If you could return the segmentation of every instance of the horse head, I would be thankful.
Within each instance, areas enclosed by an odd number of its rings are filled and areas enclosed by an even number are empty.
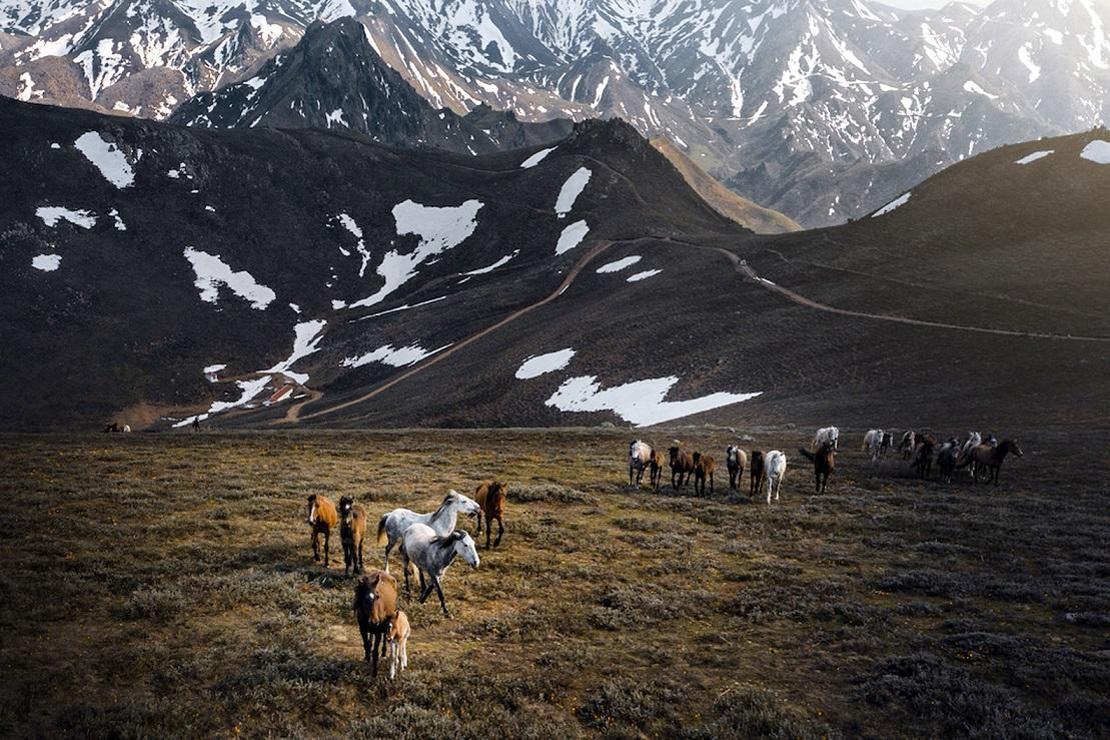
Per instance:
[[[1017,457],[1019,458],[1023,457],[1023,452],[1020,447],[1016,439],[1010,439],[1002,444],[1007,445],[1009,451]]]
[[[340,517],[345,521],[349,521],[353,508],[353,497],[344,496],[340,498],[338,509]]]
[[[457,530],[451,534],[450,540],[456,554],[475,569],[479,566],[480,560],[474,540],[468,533],[462,530]]]
[[[452,489],[447,495],[444,500],[444,505],[452,507],[458,512],[471,516],[477,516],[481,511],[480,505],[472,499]]]
[[[316,523],[317,513],[317,498],[315,494],[313,494],[307,497],[308,508],[307,519],[308,524],[313,525]]]

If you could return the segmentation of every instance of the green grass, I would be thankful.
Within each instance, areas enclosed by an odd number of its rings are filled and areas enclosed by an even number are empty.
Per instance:
[[[1110,519],[1105,501],[1110,460],[1074,450],[1067,436],[1022,432],[1026,458],[1006,462],[1001,489],[916,482],[893,460],[874,472],[855,451],[845,450],[828,495],[815,496],[799,455],[792,456],[782,503],[772,508],[718,488],[715,498],[626,488],[626,432],[598,430],[0,437],[0,667],[0,733],[6,736],[347,735],[362,737],[681,737],[1106,736],[1110,680]],[[395,683],[369,675],[350,608],[353,580],[312,564],[303,502],[309,494],[352,495],[376,516],[399,504],[428,511],[450,486],[468,493],[486,476],[511,481],[504,541],[475,571],[456,564],[444,583],[454,619],[444,619],[437,604],[402,601],[413,623],[409,670]],[[728,434],[682,431],[687,444],[723,450]],[[757,446],[795,449],[797,433],[760,435]],[[376,563],[380,549],[368,542],[367,559]],[[342,558],[337,535],[331,557]]]

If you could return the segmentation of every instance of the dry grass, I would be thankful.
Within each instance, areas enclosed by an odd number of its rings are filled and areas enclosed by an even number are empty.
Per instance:
[[[1006,465],[1002,490],[914,482],[890,461],[877,473],[847,450],[828,495],[816,496],[795,455],[781,505],[772,508],[720,490],[714,499],[626,489],[622,459],[628,436],[621,432],[455,432],[1,437],[0,609],[0,734],[134,737],[189,734],[517,737],[638,737],[998,735],[1023,736],[1105,736],[1110,674],[1106,654],[1110,616],[1110,528],[1105,503],[1108,460],[1071,460],[1071,479],[1061,483],[1049,465],[1067,450],[1065,437],[1022,435],[1026,458]],[[352,581],[311,564],[303,501],[308,494],[353,495],[375,514],[401,504],[427,509],[451,486],[465,491],[492,475],[512,481],[504,541],[475,572],[456,564],[444,585],[455,619],[443,619],[436,604],[404,603],[413,623],[410,670],[395,683],[369,677],[349,606]],[[794,449],[798,434],[761,436],[756,444]],[[687,435],[688,442],[724,449],[726,434]]]

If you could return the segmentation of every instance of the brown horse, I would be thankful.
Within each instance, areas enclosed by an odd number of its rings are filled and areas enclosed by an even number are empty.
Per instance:
[[[503,517],[504,504],[507,492],[507,483],[492,480],[481,483],[476,489],[474,500],[478,503],[481,509],[478,515],[478,524],[477,535],[481,535],[483,518],[486,524],[486,548],[490,550],[490,536],[492,529],[492,521],[497,520],[499,531],[492,547],[498,547],[504,532]]]
[[[932,434],[917,434],[916,443],[912,465],[918,477],[924,479],[928,477],[931,473],[934,457],[934,452],[937,445],[937,440]]]
[[[344,496],[340,498],[339,508],[341,541],[344,555],[345,575],[349,575],[351,570],[357,573],[363,572],[363,545],[367,524],[367,515],[365,509],[359,505],[355,505],[351,497]]]
[[[658,491],[660,486],[663,467],[666,465],[666,459],[663,453],[657,450],[653,450],[650,457],[649,462],[650,480],[653,490]]]
[[[988,470],[987,483],[993,482],[996,487],[999,483],[999,475],[1002,464],[1008,454],[1013,454],[1018,457],[1023,457],[1023,452],[1015,439],[1005,439],[996,446],[985,443],[971,449],[966,461],[957,467],[965,467],[969,464],[974,463],[974,479],[977,484],[980,480],[979,473],[984,468]]]
[[[707,477],[709,481],[709,488],[711,495],[714,491],[714,483],[715,461],[713,457],[698,452],[693,453],[694,473],[695,482],[694,483],[695,493],[701,495],[705,495],[705,484]]]
[[[383,571],[377,570],[370,574],[360,577],[356,585],[353,607],[363,643],[365,660],[372,661],[372,675],[377,675],[380,648],[381,657],[385,658],[388,636],[392,630],[392,624],[398,612],[398,591],[396,578]],[[372,644],[369,635],[373,635]]]
[[[761,490],[766,473],[765,466],[764,453],[759,450],[752,450],[750,460],[750,484],[749,497],[752,497]]]
[[[672,488],[676,489],[688,483],[694,468],[694,461],[692,456],[689,452],[683,451],[677,446],[673,446],[668,449],[669,457],[669,464],[672,475]]]
[[[307,522],[312,527],[311,536],[314,563],[319,561],[319,537],[322,533],[324,539],[324,568],[329,567],[329,561],[330,531],[338,524],[338,516],[335,505],[325,496],[313,494],[307,498],[308,504]]]
[[[815,476],[815,492],[823,494],[826,490],[828,479],[835,470],[835,452],[833,443],[825,441],[816,452],[811,452],[804,448],[799,447],[799,452],[813,463]]]
[[[733,445],[727,448],[726,453],[726,463],[729,476],[729,485],[730,489],[736,489],[738,486],[738,482],[742,480],[744,469],[747,463],[747,456],[745,452],[737,446]]]

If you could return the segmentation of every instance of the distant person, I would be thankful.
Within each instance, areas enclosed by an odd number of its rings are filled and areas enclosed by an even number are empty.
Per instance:
[[[199,417],[194,417],[192,423],[192,428],[194,432],[199,432],[200,425],[199,422]]]

